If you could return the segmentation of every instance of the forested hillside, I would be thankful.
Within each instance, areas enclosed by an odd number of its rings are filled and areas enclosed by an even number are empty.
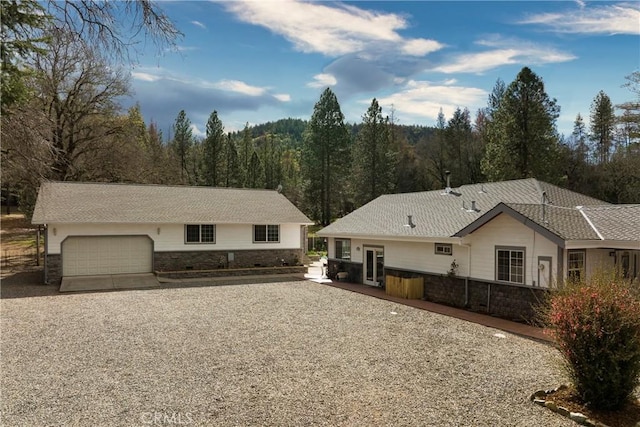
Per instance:
[[[534,177],[615,203],[640,203],[640,72],[619,76],[629,89],[628,103],[613,105],[605,92],[594,93],[592,105],[584,105],[584,115],[577,115],[572,135],[559,135],[555,124],[562,106],[545,90],[544,79],[526,66],[508,83],[498,79],[483,109],[474,112],[459,107],[450,118],[440,113],[435,127],[398,125],[374,98],[358,123],[346,123],[336,95],[327,87],[306,120],[289,118],[245,128],[237,132],[227,132],[213,104],[204,137],[195,137],[188,113],[177,104],[174,123],[145,122],[139,105],[123,112],[118,101],[130,95],[128,73],[111,63],[109,53],[70,28],[41,21],[42,14],[36,8],[12,15],[3,10],[3,26],[18,31],[33,25],[44,30],[36,37],[24,36],[28,43],[13,49],[3,46],[3,64],[21,64],[20,68],[3,67],[2,106],[2,185],[5,192],[18,193],[23,209],[30,213],[39,185],[43,180],[120,182],[283,189],[284,194],[318,223],[325,224],[385,193],[422,191],[444,187],[446,170],[451,172],[453,186],[477,182]],[[171,128],[170,139],[159,130]]]

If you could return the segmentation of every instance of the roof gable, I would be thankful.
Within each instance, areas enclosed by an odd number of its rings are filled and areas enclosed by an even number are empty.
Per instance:
[[[274,190],[265,190],[201,187],[148,185],[60,182],[48,182],[41,185],[32,220],[33,224],[60,223],[244,223],[250,224],[273,223],[289,223],[312,224],[310,220],[283,195]]]

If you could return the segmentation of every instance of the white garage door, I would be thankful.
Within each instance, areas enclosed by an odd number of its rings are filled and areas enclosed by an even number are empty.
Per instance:
[[[146,273],[152,271],[152,240],[146,236],[78,236],[67,238],[62,245],[63,276]]]

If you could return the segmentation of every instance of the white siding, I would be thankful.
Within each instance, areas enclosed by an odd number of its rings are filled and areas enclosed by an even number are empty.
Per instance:
[[[495,246],[525,247],[525,284],[531,286],[538,277],[538,256],[552,257],[552,269],[551,276],[554,281],[557,277],[557,245],[525,225],[505,214],[502,214],[480,228],[470,235],[471,249],[471,271],[470,275],[472,278],[491,281],[495,280]]]
[[[376,246],[384,248],[384,264],[388,267],[437,274],[446,274],[451,268],[451,263],[455,260],[459,266],[458,276],[466,276],[468,272],[468,248],[452,242],[453,253],[451,256],[435,254],[435,242],[417,242],[355,239],[351,239],[351,262],[363,263],[364,246]],[[334,238],[329,238],[328,243],[328,256],[332,259],[335,255],[335,249]]]
[[[253,243],[253,229],[251,224],[216,224],[216,244],[184,244],[184,224],[48,224],[48,234],[47,249],[49,254],[60,254],[62,241],[69,236],[134,235],[147,235],[154,241],[154,251],[160,252],[167,251],[233,250],[266,249],[299,249],[301,244],[300,233],[300,224],[280,224],[280,243]]]

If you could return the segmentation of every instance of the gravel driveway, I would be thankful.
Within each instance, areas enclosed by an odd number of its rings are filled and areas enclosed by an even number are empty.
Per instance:
[[[547,345],[508,334],[503,338],[495,335],[500,331],[308,281],[249,285],[201,287],[59,295],[6,299],[1,301],[1,359],[2,423],[9,426],[34,425],[86,426],[117,425],[293,425],[540,426],[574,426],[572,422],[528,401],[532,390],[554,387],[563,381],[557,369],[559,354]]]

